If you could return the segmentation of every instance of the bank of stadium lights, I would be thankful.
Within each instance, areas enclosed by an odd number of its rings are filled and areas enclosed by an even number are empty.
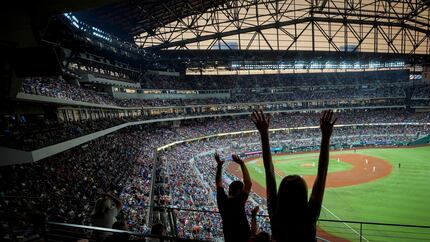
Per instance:
[[[420,74],[410,74],[410,78],[408,79],[413,80],[421,80],[422,79],[422,75]]]
[[[92,34],[97,37],[101,38],[107,41],[112,41],[112,40],[107,33],[95,27],[92,27]]]
[[[64,16],[68,19],[69,19],[73,26],[77,28],[78,29],[82,29],[78,20],[76,17],[69,13],[64,13]]]
[[[94,27],[92,27],[92,34],[97,37],[104,39],[108,41],[112,41],[113,40],[109,37],[108,37],[107,33],[106,33],[99,29]]]
[[[403,68],[405,64],[403,61],[385,62],[369,62],[363,63],[358,61],[354,62],[350,62],[344,61],[340,62],[326,61],[327,62],[315,61],[308,62],[302,61],[297,61],[288,63],[266,64],[252,64],[232,63],[230,66],[231,69],[236,70],[274,70],[297,69],[367,69],[390,68]]]
[[[80,30],[87,32],[87,31],[91,33],[93,35],[99,38],[103,39],[107,41],[112,42],[112,38],[109,35],[109,34],[95,27],[91,27],[84,23],[78,20],[75,16],[70,13],[64,13],[64,16],[70,21],[73,26]]]

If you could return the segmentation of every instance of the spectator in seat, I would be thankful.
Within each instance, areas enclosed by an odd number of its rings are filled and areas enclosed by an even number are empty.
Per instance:
[[[151,230],[151,236],[156,236],[158,237],[165,236],[165,232],[166,233],[164,225],[160,223],[156,223],[152,225]],[[164,241],[163,239],[159,238],[147,238],[146,242],[160,242]]]
[[[244,183],[240,181],[233,181],[229,186],[229,191],[227,196],[224,189],[222,179],[222,168],[224,161],[220,159],[219,155],[215,153],[215,159],[217,163],[216,179],[217,199],[218,208],[223,222],[223,230],[225,242],[237,242],[248,241],[250,234],[250,229],[245,211],[245,204],[248,198],[252,185],[251,178],[243,160],[236,155],[232,156],[233,161],[237,163],[241,167]]]
[[[125,233],[115,233],[107,239],[106,242],[123,242],[129,241],[130,235],[131,234]],[[126,222],[124,221],[118,221],[113,224],[112,229],[128,231],[128,227]]]
[[[297,242],[303,241],[316,242],[316,223],[320,214],[324,192],[329,161],[329,145],[333,127],[337,119],[333,120],[333,111],[329,110],[324,112],[320,120],[320,127],[322,135],[318,168],[318,173],[312,191],[310,199],[308,201],[308,194],[307,185],[304,179],[298,175],[290,175],[283,178],[278,190],[276,190],[276,182],[269,141],[269,129],[271,117],[266,115],[261,111],[253,111],[251,119],[257,128],[261,136],[263,159],[266,177],[266,181],[267,203],[272,232],[272,239],[278,242],[292,241]]]
[[[113,225],[116,221],[116,217],[118,214],[122,206],[122,204],[120,200],[114,196],[108,193],[104,193],[96,202],[95,207],[92,214],[93,224],[93,226],[109,228],[112,228]],[[116,206],[112,206],[112,203],[116,204],[114,205]]]
[[[97,200],[92,214],[92,225],[98,227],[111,228],[116,221],[116,217],[118,214],[122,206],[122,204],[120,200],[114,196],[108,193],[103,193],[101,197]],[[96,237],[97,241],[104,241],[107,237],[111,235],[111,233],[103,232],[97,232]],[[112,206],[114,202],[115,206]]]

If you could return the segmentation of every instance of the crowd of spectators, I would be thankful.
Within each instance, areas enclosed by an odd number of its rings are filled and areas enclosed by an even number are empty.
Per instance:
[[[28,78],[23,80],[22,87],[22,92],[30,94],[39,95],[63,99],[77,101],[93,103],[107,105],[116,105],[115,101],[106,94],[97,92],[79,87],[79,86],[70,84],[61,78]]]
[[[420,85],[418,86],[417,86],[413,89],[412,98],[413,99],[430,99],[430,85]]]
[[[87,70],[74,69],[73,71],[81,75],[84,74],[90,74],[98,78],[102,78],[112,80],[120,81],[124,82],[135,83],[135,81],[131,80],[128,76],[122,73],[116,72],[111,72],[110,74],[106,72],[107,73],[93,71]]]
[[[400,99],[400,104],[405,104],[404,100],[406,97],[403,88],[395,87],[383,87],[375,89],[367,89],[351,88],[305,91],[297,89],[291,89],[286,92],[254,92],[251,90],[243,90],[234,94],[232,93],[230,98],[216,98],[194,99],[153,99],[149,100],[139,99],[130,99],[116,100],[116,102],[119,106],[128,107],[155,107],[178,106],[209,105],[220,105],[224,104],[233,105],[255,103],[287,102],[290,101],[302,102],[323,101],[342,101],[341,105],[346,106],[351,106],[348,101],[352,100],[356,101],[357,100],[395,98]],[[370,102],[363,102],[359,105],[366,105]],[[385,103],[389,104],[390,100],[385,100]]]
[[[361,88],[355,87],[333,88],[328,88],[312,90],[308,90],[292,89],[287,92],[283,92],[279,93],[275,92],[261,92],[263,93],[250,92],[253,90],[246,90],[249,92],[244,92],[238,93],[232,98],[231,102],[235,103],[242,102],[262,102],[285,101],[317,100],[353,99],[358,98],[363,99],[370,98],[405,97],[404,89],[400,87],[385,86],[375,88]]]
[[[63,80],[58,78],[30,78],[23,81],[22,91],[25,93],[53,97],[62,99],[125,107],[147,107],[201,105],[224,104],[251,103],[290,101],[338,100],[363,99],[388,98],[396,98],[405,99],[406,95],[404,90],[407,86],[407,82],[397,76],[404,76],[394,71],[394,74],[381,73],[381,81],[372,81],[377,74],[363,76],[361,81],[357,78],[348,78],[345,76],[354,76],[353,73],[337,73],[345,78],[341,83],[341,77],[336,77],[334,82],[323,75],[313,75],[313,79],[307,80],[298,75],[291,79],[292,83],[280,81],[278,76],[271,77],[266,75],[255,77],[259,80],[254,83],[264,83],[265,80],[270,80],[271,85],[263,85],[249,86],[245,85],[231,86],[225,85],[220,87],[230,90],[230,97],[226,98],[182,99],[116,99],[102,92],[97,92],[74,85],[70,84]],[[208,76],[204,78],[205,87],[209,86],[213,83],[220,83],[221,80],[226,80],[230,79],[246,83],[247,78],[234,76],[237,80],[228,76],[220,78],[220,76]],[[414,96],[421,97],[428,97],[428,86],[413,88]],[[195,83],[192,81],[181,82],[175,77],[171,83],[169,80],[170,89],[175,87],[174,83]],[[322,78],[324,82],[320,82],[318,78]],[[336,83],[339,85],[331,85],[331,83]],[[282,86],[277,88],[277,84]],[[169,79],[170,75],[165,78]]]
[[[149,125],[126,128],[81,146],[35,163],[5,167],[0,170],[0,192],[2,199],[2,227],[8,229],[19,223],[10,218],[14,214],[25,214],[20,211],[32,211],[47,215],[49,220],[88,224],[93,203],[99,194],[108,191],[118,196],[123,203],[121,216],[133,231],[148,232],[147,217],[151,186],[153,162],[156,148],[172,142],[215,134],[243,130],[253,130],[254,127],[247,117],[189,120],[176,127]],[[212,155],[216,149],[224,158],[233,153],[257,150],[259,145],[257,134],[225,138],[213,138],[200,142],[190,142],[174,146],[161,154],[155,178],[157,182],[155,187],[156,205],[174,207],[177,221],[176,231],[179,236],[189,238],[216,238],[222,236],[221,230],[217,229],[221,217],[211,211],[216,211],[213,186],[215,166]],[[333,143],[344,143],[349,144],[366,141],[369,145],[380,142],[408,142],[430,132],[428,125],[391,125],[389,126],[363,126],[337,128],[333,136]],[[429,113],[410,113],[404,110],[373,110],[344,112],[336,113],[340,124],[429,122],[430,118]],[[291,151],[298,146],[318,146],[319,130],[308,129],[288,132],[278,132],[272,135],[273,147],[285,147]],[[301,113],[277,114],[273,122],[273,128],[291,128],[305,126],[317,126],[319,113]],[[247,211],[257,204],[264,204],[262,198],[253,192],[247,205]],[[183,208],[203,210],[209,211],[205,213],[179,210]],[[235,179],[231,174],[225,173],[226,184]],[[260,227],[264,230],[268,229],[263,216]],[[265,213],[264,205],[260,213]]]
[[[24,120],[21,118],[15,118],[1,121],[1,127],[3,132],[0,137],[0,145],[12,148],[20,149],[29,151],[41,148],[75,138],[124,123],[129,122],[149,119],[151,117],[145,116],[136,116],[138,117],[107,118],[103,118],[95,120],[84,120],[76,122],[66,122],[60,123],[56,121],[40,119],[32,120]],[[364,122],[375,122],[378,118],[381,123],[387,120],[391,122],[408,122],[412,120],[418,120],[424,122],[428,122],[428,116],[424,113],[416,113],[412,114],[404,111],[388,110],[361,111],[357,110],[353,112],[340,112],[343,123]],[[274,128],[318,125],[315,120],[317,114],[310,112],[295,112],[291,113],[280,113],[273,124]],[[234,127],[241,127],[244,129],[253,129],[252,125],[247,122],[246,115],[234,118],[230,117],[218,120],[214,122],[214,126],[218,125],[225,129],[220,132],[235,131],[227,125]],[[357,115],[363,115],[363,120],[357,120]],[[158,118],[174,117],[171,115],[163,115]],[[212,115],[219,112],[211,112]],[[374,117],[368,114],[374,114]],[[231,111],[237,112],[236,109]]]
[[[411,107],[426,107],[430,106],[430,98],[426,99],[412,99],[410,103]]]
[[[189,85],[178,76],[174,75],[160,75],[148,73],[146,73],[141,81],[140,80],[142,88],[149,89],[179,89],[174,87],[180,86],[185,88],[181,88],[183,89],[192,89],[190,84]]]
[[[53,120],[37,118],[28,120],[23,116],[18,117],[13,116],[2,119],[0,126],[2,133],[0,136],[0,146],[30,151],[52,145],[108,128],[131,121],[142,120],[146,117],[100,118],[96,120],[84,120],[72,122],[58,122],[57,120]]]
[[[130,226],[144,226],[144,212],[134,205],[147,204],[149,195],[152,164],[151,159],[151,149],[145,144],[150,143],[141,132],[135,130],[119,132],[100,138],[89,143],[35,163],[3,167],[0,171],[1,214],[0,219],[3,231],[15,230],[20,221],[31,221],[35,215],[51,221],[76,223],[81,224],[88,224],[95,200],[102,192],[109,192],[120,196],[124,205],[121,216],[127,221]],[[28,215],[27,219],[19,217]]]
[[[402,70],[391,71],[348,72],[320,73],[275,74],[245,75],[191,75],[184,77],[160,75],[151,75],[146,77],[141,84],[142,88],[149,89],[168,89],[191,90],[229,89],[272,87],[307,86],[314,86],[323,83],[328,86],[339,85],[370,85],[386,83],[401,82],[407,82],[409,79],[409,72]]]

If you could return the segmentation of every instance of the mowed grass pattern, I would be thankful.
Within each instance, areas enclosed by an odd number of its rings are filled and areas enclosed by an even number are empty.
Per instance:
[[[430,226],[430,146],[413,148],[379,149],[371,149],[357,150],[357,153],[376,157],[386,160],[392,164],[393,169],[390,175],[372,182],[352,186],[336,188],[326,188],[321,219],[346,220],[370,222],[423,225]],[[361,241],[430,241],[430,229],[402,228],[365,225],[362,227],[364,237]],[[322,222],[318,225],[332,234],[354,241],[360,241],[357,234],[360,230],[360,225]],[[306,163],[317,158],[316,153],[307,153],[309,154],[280,156],[276,159],[290,160],[302,161]],[[249,164],[253,179],[264,186],[264,173],[255,172],[253,166],[258,165],[254,162]],[[284,174],[293,174],[295,169],[281,163],[275,163],[276,168],[282,170],[287,169]],[[337,164],[336,160],[331,160],[329,172],[346,169],[344,167],[332,168]],[[298,165],[297,175],[307,169]],[[332,152],[332,154],[339,153],[353,153],[351,150],[341,152]],[[401,168],[397,167],[401,162]],[[277,177],[280,182],[281,177]]]

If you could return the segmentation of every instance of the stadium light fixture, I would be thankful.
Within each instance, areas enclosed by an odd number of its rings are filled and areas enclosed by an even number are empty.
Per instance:
[[[406,63],[402,61],[398,61],[386,62],[382,63],[377,61],[364,62],[358,61],[343,61],[339,62],[331,61],[323,62],[314,60],[310,62],[303,61],[299,61],[284,63],[285,62],[277,63],[263,63],[247,64],[243,64],[238,62],[234,62],[230,64],[230,68],[236,70],[276,70],[299,69],[337,69],[367,69],[390,68],[403,68]]]

